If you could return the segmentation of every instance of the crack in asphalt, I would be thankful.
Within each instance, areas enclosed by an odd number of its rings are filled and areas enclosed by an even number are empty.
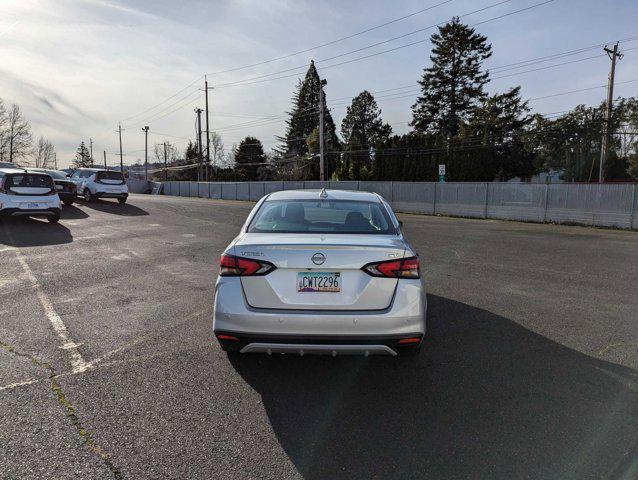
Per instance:
[[[75,407],[68,399],[57,380],[58,375],[54,367],[48,362],[43,361],[32,355],[20,351],[11,345],[0,341],[0,347],[12,354],[21,357],[27,358],[35,365],[48,371],[48,376],[51,385],[51,389],[55,394],[68,419],[76,430],[81,439],[91,452],[99,456],[101,460],[110,471],[115,479],[120,480],[126,479],[124,475],[120,470],[113,462],[111,456],[99,445],[95,442],[91,433],[85,428],[80,420]]]

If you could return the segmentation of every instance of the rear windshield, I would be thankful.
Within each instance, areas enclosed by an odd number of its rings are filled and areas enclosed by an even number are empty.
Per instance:
[[[384,207],[379,203],[359,201],[331,200],[276,200],[264,202],[247,229],[251,233],[328,233],[373,234],[396,234],[396,231]]]
[[[13,174],[7,176],[5,187],[8,188],[18,187],[27,188],[54,188],[53,182],[50,176],[39,174]]]
[[[61,171],[60,171],[53,170],[45,172],[53,178],[56,179],[65,179],[67,178],[65,173]]]
[[[96,178],[98,181],[102,181],[106,180],[111,181],[117,181],[121,183],[123,183],[124,182],[124,178],[121,172],[111,171],[105,172],[107,171],[103,172],[98,172]]]

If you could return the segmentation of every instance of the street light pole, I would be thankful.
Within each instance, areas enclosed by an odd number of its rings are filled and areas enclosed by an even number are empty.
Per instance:
[[[145,132],[145,180],[148,181],[148,134],[149,128],[150,127],[146,126],[141,129]]]
[[[319,98],[319,135],[320,157],[320,181],[325,181],[325,170],[324,147],[324,100],[323,87],[327,84],[327,80],[324,79],[320,81]]]

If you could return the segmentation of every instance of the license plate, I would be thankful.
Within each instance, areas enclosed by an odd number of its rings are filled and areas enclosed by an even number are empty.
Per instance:
[[[27,203],[22,205],[27,209],[38,209],[42,208],[40,204],[36,203]]]
[[[61,185],[56,185],[56,189],[62,191],[60,190],[64,190],[64,187]]]
[[[297,276],[297,291],[305,293],[308,292],[341,292],[341,279],[340,272],[308,272],[299,272]]]
[[[118,190],[116,189],[107,189],[107,191],[106,189],[107,193],[118,193]]]

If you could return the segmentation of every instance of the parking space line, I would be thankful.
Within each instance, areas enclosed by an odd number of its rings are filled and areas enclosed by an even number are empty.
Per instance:
[[[39,301],[44,310],[47,317],[57,335],[61,341],[60,348],[67,352],[73,372],[81,372],[92,367],[84,359],[78,349],[79,345],[73,341],[64,322],[55,310],[53,305],[50,299],[42,289],[35,276],[18,247],[11,248],[15,253],[18,260],[22,268],[36,293]],[[5,226],[5,231],[10,240],[14,243],[11,233]]]
[[[38,382],[40,380],[33,379],[29,379],[27,380],[10,384],[2,386],[0,386],[0,391],[5,390],[9,390],[22,386],[30,385]]]

